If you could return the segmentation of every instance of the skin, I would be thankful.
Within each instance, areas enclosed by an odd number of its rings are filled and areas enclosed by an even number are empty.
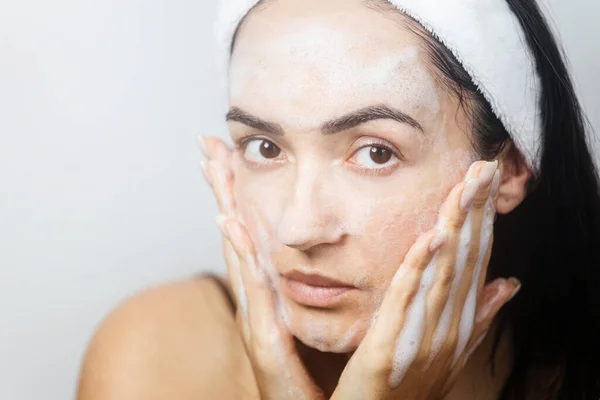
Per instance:
[[[437,227],[421,236],[408,252],[389,286],[375,320],[334,385],[333,394],[318,379],[319,375],[308,371],[306,362],[296,347],[296,340],[277,312],[277,294],[247,229],[239,220],[231,183],[232,172],[221,167],[226,161],[210,161],[206,168],[207,178],[214,188],[222,215],[217,219],[226,238],[225,255],[229,268],[229,277],[238,302],[247,304],[236,316],[253,369],[262,399],[302,398],[311,399],[329,398],[338,399],[366,398],[381,399],[439,399],[448,394],[469,357],[483,341],[498,310],[517,293],[520,287],[518,281],[498,279],[486,285],[484,271],[491,253],[491,232],[501,181],[497,162],[477,162],[469,169],[466,180],[455,186],[440,210]],[[448,305],[455,315],[449,326],[437,322]],[[461,249],[468,248],[464,260],[460,261]],[[463,265],[459,272],[456,267],[459,263]]]
[[[281,126],[284,135],[269,134],[234,120],[229,122],[231,136],[238,149],[234,154],[235,197],[239,199],[241,218],[246,221],[256,242],[262,244],[259,254],[271,263],[277,274],[285,274],[293,269],[309,272],[317,271],[344,282],[357,283],[361,290],[334,309],[315,310],[300,306],[283,293],[281,300],[288,312],[290,331],[306,345],[326,351],[351,351],[360,343],[401,260],[419,235],[433,227],[440,206],[454,185],[462,179],[474,158],[468,137],[464,131],[465,120],[456,118],[457,101],[438,87],[415,35],[400,27],[397,21],[365,8],[360,1],[341,4],[334,2],[309,6],[290,1],[278,1],[249,16],[240,32],[230,67],[231,105],[254,117]],[[384,105],[408,114],[422,126],[423,131],[390,119],[379,119],[333,134],[323,134],[321,125],[361,108]],[[382,165],[374,164],[367,155],[374,140],[396,151],[399,158]],[[264,138],[278,146],[282,154],[275,160],[266,160],[257,150]],[[358,332],[340,348],[339,344],[351,330]],[[329,37],[328,46],[311,38]],[[243,149],[241,143],[249,138],[256,138]],[[345,68],[340,73],[338,59],[344,60]],[[263,235],[256,231],[262,225]],[[255,221],[258,214],[264,221]]]
[[[443,90],[417,38],[405,28],[401,20],[365,7],[360,0],[304,1],[278,0],[249,16],[241,30],[231,64],[231,105],[253,116],[279,126],[284,136],[251,127],[236,118],[230,119],[230,133],[236,146],[233,152],[215,138],[203,141],[209,161],[205,171],[209,183],[231,194],[229,201],[220,196],[220,209],[244,229],[246,241],[226,239],[224,244],[231,285],[241,311],[235,318],[227,309],[225,298],[214,285],[205,279],[173,284],[134,297],[108,317],[92,340],[83,365],[78,397],[85,400],[118,398],[145,399],[174,398],[259,398],[284,398],[265,372],[280,367],[296,392],[339,396],[354,392],[353,384],[380,393],[390,390],[388,374],[369,375],[361,366],[368,365],[387,371],[393,361],[367,358],[366,344],[385,338],[390,347],[382,354],[393,354],[411,303],[399,308],[396,301],[388,300],[388,311],[381,318],[387,299],[419,289],[423,273],[390,285],[416,243],[434,239],[440,230],[434,227],[443,203],[455,206],[444,215],[455,216],[468,169],[475,157],[470,145],[470,122],[455,98]],[[446,399],[495,398],[511,366],[510,342],[502,339],[494,377],[487,362],[492,341],[477,328],[472,334],[460,364],[452,367],[453,346],[441,346],[442,369],[428,372],[433,383],[424,388],[414,384],[410,367],[398,390],[434,397],[443,391]],[[308,308],[294,302],[284,290],[277,290],[277,277],[293,269],[318,272],[358,286],[351,297],[331,308]],[[509,213],[523,200],[529,173],[517,151],[510,147],[500,158],[501,179],[494,201],[496,212]],[[372,105],[385,105],[411,116],[423,129],[391,119],[378,119],[332,134],[323,134],[322,123]],[[253,313],[273,318],[253,343],[249,338],[250,311],[261,297],[269,312]],[[400,160],[392,160],[383,174],[369,160],[368,151],[375,143],[397,151]],[[495,313],[516,287],[499,283],[500,299],[480,289],[478,305],[493,304]],[[283,156],[274,160],[261,160],[257,145],[266,138],[278,146]],[[280,343],[260,359],[253,350],[257,339],[275,336]],[[249,274],[243,245],[255,255],[253,263],[265,270],[264,281],[256,285],[261,274]],[[425,271],[434,255],[413,250],[414,258]],[[457,241],[447,249],[446,271],[454,271]],[[321,50],[318,42],[296,38],[320,37],[328,32],[330,54]],[[333,61],[343,59],[348,68],[336,76]],[[426,359],[432,343],[425,343],[417,353]],[[434,297],[426,302],[441,315],[444,301],[433,307]],[[240,281],[247,286],[246,300],[241,301]],[[360,74],[364,71],[378,71],[377,80]],[[471,226],[480,230],[484,213]],[[260,289],[275,287],[274,293],[253,289],[252,282]],[[428,327],[426,337],[433,338],[434,327]],[[253,136],[254,143],[240,142]],[[484,322],[493,330],[490,317]]]

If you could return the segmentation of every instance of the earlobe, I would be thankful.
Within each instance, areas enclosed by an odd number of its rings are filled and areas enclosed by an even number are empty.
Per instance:
[[[524,158],[512,143],[503,154],[501,158],[501,171],[502,175],[501,182],[499,189],[496,207],[498,213],[503,214],[507,214],[511,212],[521,204],[527,195],[527,184],[531,176],[531,172],[528,167]]]

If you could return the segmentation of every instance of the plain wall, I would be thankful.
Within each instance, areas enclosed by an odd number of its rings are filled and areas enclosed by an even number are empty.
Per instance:
[[[217,210],[211,194],[201,177],[196,137],[199,133],[224,135],[225,95],[215,80],[215,56],[212,44],[212,23],[217,1],[115,0],[96,1],[86,0],[22,0],[1,2],[0,17],[0,399],[66,399],[74,396],[79,365],[86,345],[97,324],[115,305],[142,288],[209,270],[224,271],[218,232],[214,220]],[[593,125],[600,127],[600,81],[597,77],[600,57],[600,3],[596,0],[552,0],[552,12],[570,59],[578,88]]]

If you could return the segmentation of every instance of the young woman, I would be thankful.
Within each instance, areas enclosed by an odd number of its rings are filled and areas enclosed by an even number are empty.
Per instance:
[[[234,149],[215,138],[201,139],[208,160],[202,166],[219,204],[228,279],[203,277],[151,290],[122,305],[104,323],[92,341],[82,370],[79,399],[325,399],[599,399],[600,391],[600,201],[596,171],[587,144],[582,114],[561,54],[535,0],[444,1],[322,0],[231,1],[235,33],[228,37],[230,110],[227,115]]]

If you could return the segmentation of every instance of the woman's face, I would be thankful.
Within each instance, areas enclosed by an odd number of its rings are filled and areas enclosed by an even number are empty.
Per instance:
[[[259,255],[274,283],[282,315],[292,333],[305,344],[323,351],[345,352],[354,350],[363,338],[391,280],[417,236],[433,227],[439,207],[453,186],[461,180],[474,158],[468,135],[470,126],[456,99],[445,92],[436,79],[420,39],[405,27],[402,16],[367,7],[364,0],[278,0],[270,2],[251,13],[240,31],[230,66],[230,102],[229,125],[232,138],[238,146],[234,157],[235,193],[239,209],[253,236]],[[297,282],[301,274],[316,274],[338,281],[349,288],[315,289]],[[311,283],[318,286],[324,283],[316,280]]]

